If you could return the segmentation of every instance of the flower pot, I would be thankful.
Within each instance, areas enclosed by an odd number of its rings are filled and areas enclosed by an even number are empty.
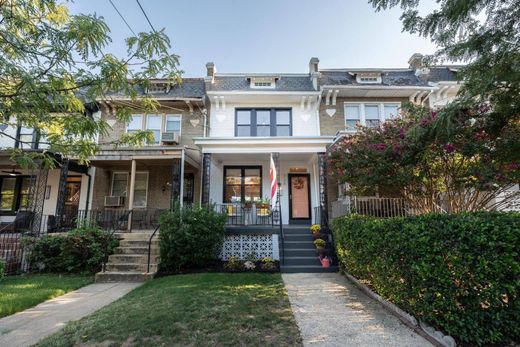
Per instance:
[[[324,240],[326,239],[326,235],[321,233],[314,233],[312,234],[313,240],[320,239],[324,239]]]
[[[324,258],[320,258],[320,259],[322,266],[322,267],[326,268],[330,267],[330,259],[327,257],[322,257]]]
[[[326,254],[327,251],[325,247],[316,247],[316,249],[318,253],[318,254],[322,255]]]

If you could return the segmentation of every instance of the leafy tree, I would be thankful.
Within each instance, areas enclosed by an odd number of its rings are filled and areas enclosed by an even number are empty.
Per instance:
[[[420,0],[368,0],[378,11],[398,6],[403,9],[402,20],[404,30],[430,38],[440,49],[430,58],[432,62],[441,60],[460,61],[468,64],[461,67],[458,75],[464,82],[458,102],[461,109],[475,104],[490,103],[501,118],[511,118],[518,121],[520,114],[520,0],[437,0],[438,8],[423,16],[419,13]],[[453,114],[441,114],[439,116],[451,119]]]
[[[510,190],[512,183],[520,182],[520,124],[511,122],[506,126],[493,130],[489,126],[489,119],[496,118],[496,112],[487,106],[471,109],[459,110],[457,117],[453,117],[453,126],[450,132],[440,136],[436,129],[438,114],[423,107],[409,105],[404,109],[402,118],[385,122],[381,127],[373,128],[361,127],[357,134],[337,142],[330,152],[329,161],[334,174],[341,183],[349,183],[352,194],[363,195],[375,188],[381,195],[403,198],[415,213],[422,213],[443,210],[450,212],[472,211],[502,207],[507,207],[520,196],[520,192]],[[501,199],[494,199],[499,195]]]
[[[116,115],[119,121],[129,121],[132,107],[137,106],[146,112],[155,111],[158,105],[150,96],[140,96],[137,90],[148,86],[152,78],[160,77],[169,79],[173,83],[181,82],[177,56],[169,52],[171,46],[169,38],[164,31],[141,32],[126,39],[127,54],[121,58],[106,52],[107,45],[111,42],[110,30],[103,18],[94,14],[71,15],[65,2],[54,0],[0,0],[0,117],[5,125],[35,128],[41,142],[48,146],[48,151],[66,156],[72,156],[84,162],[97,151],[96,136],[110,131],[110,126],[104,121],[93,116],[91,111],[96,102],[111,100],[111,94],[116,92],[130,99],[131,103],[118,102]],[[45,153],[35,153],[17,149],[12,152],[12,158],[27,167],[39,163],[45,166],[53,166],[53,159]],[[143,131],[127,135],[108,145],[138,145],[152,139],[151,132]],[[10,136],[2,131],[0,136]]]

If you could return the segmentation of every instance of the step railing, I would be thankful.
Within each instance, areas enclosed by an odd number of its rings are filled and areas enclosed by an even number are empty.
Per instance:
[[[157,225],[150,237],[148,241],[148,247],[147,266],[147,273],[151,272],[150,271],[151,261],[151,249],[152,241],[155,235],[160,228],[160,224],[158,225]]]
[[[122,225],[124,225],[124,223],[128,223],[128,221],[132,216],[133,211],[132,210],[128,210],[128,211],[121,215],[114,225],[113,229],[110,231],[107,237],[107,240],[104,251],[104,258],[102,268],[102,272],[106,272],[106,262],[107,264],[110,253],[109,255],[109,248],[111,243],[114,239],[114,236],[117,231],[121,230]]]

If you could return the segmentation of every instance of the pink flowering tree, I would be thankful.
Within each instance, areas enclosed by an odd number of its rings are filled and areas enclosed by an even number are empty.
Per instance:
[[[485,105],[471,108],[447,107],[441,110],[442,116],[423,107],[405,105],[399,118],[384,123],[381,127],[373,128],[359,127],[358,133],[343,138],[330,148],[329,164],[339,182],[349,184],[351,195],[371,195],[377,191],[381,196],[403,198],[416,214],[442,210],[449,212],[474,211],[508,206],[520,197],[517,190],[511,188],[520,181],[520,123],[502,118]]]

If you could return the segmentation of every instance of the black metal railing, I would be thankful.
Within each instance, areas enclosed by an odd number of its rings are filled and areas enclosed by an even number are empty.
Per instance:
[[[257,225],[274,226],[281,223],[281,209],[278,204],[274,207],[268,205],[254,204],[244,204],[231,203],[227,204],[218,204],[214,205],[217,212],[227,214],[227,225],[234,226]]]
[[[25,236],[39,236],[39,231],[34,232],[33,224],[35,217],[35,213],[31,211],[19,211],[15,216],[13,221],[0,224],[0,260],[5,263],[5,275],[14,275],[28,270],[28,263],[24,261],[24,249],[22,243],[22,238]]]
[[[155,235],[160,228],[160,224],[158,225],[157,225],[150,237],[148,241],[148,248],[147,267],[147,273],[151,272],[150,271],[151,259],[151,249],[152,241]]]

